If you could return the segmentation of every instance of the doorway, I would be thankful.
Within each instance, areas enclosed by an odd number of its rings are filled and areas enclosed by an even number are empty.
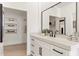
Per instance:
[[[25,56],[26,54],[26,49],[27,51],[26,47],[27,43],[26,45],[27,37],[27,24],[26,26],[27,22],[27,12],[26,11],[18,10],[10,8],[4,7],[3,10],[3,39],[4,51],[4,55],[7,56]]]

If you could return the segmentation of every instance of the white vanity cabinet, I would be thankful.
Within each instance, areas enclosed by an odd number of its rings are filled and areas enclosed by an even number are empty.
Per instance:
[[[35,56],[39,55],[39,45],[36,39],[32,37],[31,42],[31,55]]]
[[[49,51],[50,47],[49,49],[50,45],[46,43],[41,41],[38,39],[34,37],[32,37],[31,40],[31,54],[34,56],[46,56],[51,55],[50,53],[50,49]]]
[[[40,38],[32,36],[31,37],[31,55],[36,56],[65,56],[69,55],[69,51],[66,50],[56,46],[50,44],[44,41],[41,41],[44,39],[40,40]]]

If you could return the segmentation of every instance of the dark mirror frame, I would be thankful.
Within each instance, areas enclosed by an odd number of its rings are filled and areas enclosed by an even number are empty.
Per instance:
[[[43,13],[49,9],[50,9],[60,4],[60,3],[64,3],[63,2],[59,2],[53,5],[48,8],[47,8],[41,12],[41,33],[43,29]],[[76,27],[76,33],[77,31],[77,2],[75,2],[76,4],[76,9],[75,7],[76,11],[76,16],[75,14],[76,18],[76,25],[75,23]],[[65,26],[65,36],[66,34],[66,25]],[[66,24],[66,22],[64,23]]]

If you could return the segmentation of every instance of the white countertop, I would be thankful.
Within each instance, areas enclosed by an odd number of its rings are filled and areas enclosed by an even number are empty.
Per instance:
[[[64,35],[62,35],[55,37],[45,36],[41,34],[33,34],[35,33],[31,34],[31,36],[38,38],[38,39],[48,43],[51,44],[55,45],[56,46],[60,47],[67,50],[70,50],[71,47],[78,44],[79,42],[76,42],[68,40],[68,37]]]

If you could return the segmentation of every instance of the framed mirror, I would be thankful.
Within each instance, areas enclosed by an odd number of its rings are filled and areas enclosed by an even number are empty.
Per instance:
[[[76,31],[77,33],[77,13],[76,15],[77,11],[77,7],[76,9],[77,3],[75,2],[58,2],[58,3],[48,8],[41,12],[41,31],[45,30],[46,29],[51,30],[53,32],[57,32],[58,34],[69,35],[67,36],[74,34]]]

